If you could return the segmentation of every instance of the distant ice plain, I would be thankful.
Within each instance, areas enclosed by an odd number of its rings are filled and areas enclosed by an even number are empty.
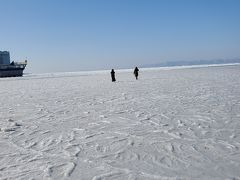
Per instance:
[[[130,70],[116,70],[117,83],[112,83],[109,71],[70,73],[56,73],[37,75],[28,75],[23,77],[0,79],[0,179],[91,179],[95,180],[106,179],[199,179],[240,179],[240,65],[226,66],[185,68],[168,68],[140,69],[139,81],[135,80],[133,74]]]

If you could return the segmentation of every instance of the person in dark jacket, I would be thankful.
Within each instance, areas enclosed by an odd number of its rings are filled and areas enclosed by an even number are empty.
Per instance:
[[[115,82],[116,81],[115,77],[115,73],[114,69],[112,69],[111,74],[112,82]]]
[[[138,79],[138,75],[139,69],[136,67],[135,66],[134,73],[136,80]]]

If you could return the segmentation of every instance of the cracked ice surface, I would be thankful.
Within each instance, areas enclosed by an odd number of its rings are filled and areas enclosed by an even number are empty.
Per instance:
[[[150,69],[140,70],[140,76],[138,82],[134,78],[131,71],[116,71],[117,83],[111,83],[109,72],[68,73],[43,75],[31,75],[19,78],[8,78],[0,79],[0,179],[91,179],[95,180],[106,179],[219,179],[235,179],[240,178],[240,66],[230,66],[181,69]]]

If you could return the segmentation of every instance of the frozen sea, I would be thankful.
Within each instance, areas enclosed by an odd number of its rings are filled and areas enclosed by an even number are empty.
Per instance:
[[[227,66],[183,68],[164,68],[140,69],[139,80],[135,80],[131,70],[116,70],[116,76],[117,82],[112,83],[110,79],[110,71],[66,73],[55,73],[36,75],[32,74],[21,77],[0,79],[0,179],[49,179],[106,180],[110,179],[119,180],[194,179],[240,179],[240,65]]]

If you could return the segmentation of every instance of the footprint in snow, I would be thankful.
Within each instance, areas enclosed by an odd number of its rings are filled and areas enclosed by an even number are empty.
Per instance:
[[[14,120],[10,118],[9,120],[8,118],[8,122],[14,122]]]
[[[105,115],[101,115],[98,117],[102,118],[106,118],[106,116]]]

